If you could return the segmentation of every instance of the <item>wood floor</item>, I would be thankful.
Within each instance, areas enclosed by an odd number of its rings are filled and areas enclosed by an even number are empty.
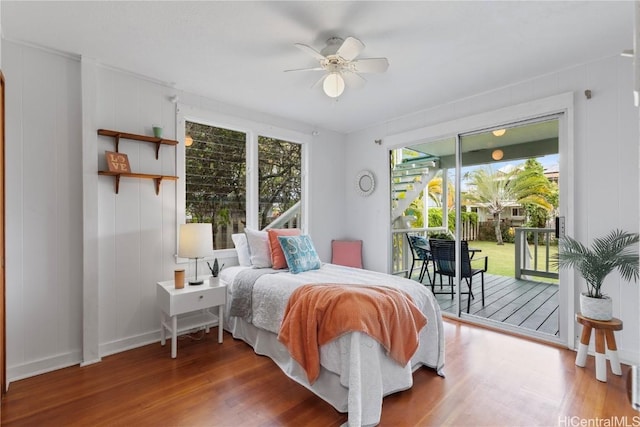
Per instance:
[[[104,358],[102,362],[84,367],[75,366],[12,383],[1,405],[2,426],[265,426],[338,426],[346,421],[346,416],[337,412],[329,405],[287,377],[267,357],[255,355],[249,346],[225,333],[224,344],[218,344],[215,331],[200,341],[179,340],[178,359],[170,359],[170,349],[157,343]],[[575,352],[447,320],[444,325],[446,340],[445,378],[437,376],[434,371],[422,368],[414,372],[414,388],[385,397],[380,426],[569,426],[577,420],[607,419],[611,424],[587,424],[592,425],[637,425],[640,415],[629,404],[625,386],[628,367],[623,365],[623,377],[608,374],[609,383],[595,381],[594,357],[589,357],[585,368],[575,367]],[[626,424],[614,424],[613,420],[625,420]]]

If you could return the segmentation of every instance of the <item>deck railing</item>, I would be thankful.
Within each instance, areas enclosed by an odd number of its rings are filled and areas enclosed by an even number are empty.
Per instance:
[[[524,275],[558,279],[558,272],[550,270],[551,250],[551,242],[555,232],[554,228],[543,228],[515,227],[515,275],[516,279],[520,279]],[[531,233],[531,249],[527,238]]]
[[[392,254],[393,258],[392,263],[392,274],[401,274],[408,275],[413,256],[409,247],[407,239],[404,234],[408,233],[419,234],[426,237],[428,233],[448,233],[447,229],[443,227],[432,227],[430,228],[418,228],[396,229],[392,229]]]

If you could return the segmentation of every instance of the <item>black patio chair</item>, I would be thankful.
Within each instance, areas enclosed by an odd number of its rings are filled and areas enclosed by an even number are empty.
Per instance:
[[[408,277],[411,278],[416,261],[422,261],[422,264],[418,280],[421,284],[426,272],[430,284],[432,284],[432,279],[428,269],[428,265],[431,260],[431,256],[428,247],[429,247],[429,243],[425,237],[416,234],[406,233],[407,238],[412,254],[412,262]]]
[[[440,283],[442,286],[442,276],[447,276],[451,291],[451,297],[453,300],[454,292],[455,262],[455,241],[448,240],[430,239],[429,242],[431,255],[434,265],[434,279],[432,283],[432,291],[434,292],[435,275],[440,275]],[[484,259],[484,268],[472,268],[468,245],[468,241],[461,241],[461,278],[465,280],[468,286],[468,292],[460,292],[469,295],[467,305],[467,313],[469,313],[470,307],[470,302],[474,297],[472,289],[473,281],[473,276],[480,274],[481,278],[481,285],[482,305],[484,306],[485,302],[484,291],[484,274],[487,270],[488,264],[488,257],[475,258],[474,262]]]

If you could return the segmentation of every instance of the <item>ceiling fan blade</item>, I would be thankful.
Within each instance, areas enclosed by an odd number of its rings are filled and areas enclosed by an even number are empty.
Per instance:
[[[346,84],[349,88],[358,89],[363,88],[366,83],[366,79],[358,74],[344,69],[343,74],[342,72]]]
[[[299,43],[295,43],[295,46],[299,48],[301,50],[305,52],[313,57],[318,60],[321,61],[326,59],[324,56],[317,51],[311,47],[307,45]]]
[[[361,41],[353,37],[347,37],[339,48],[335,54],[349,61],[357,57],[361,53],[365,46]]]
[[[356,72],[367,73],[381,73],[386,72],[389,66],[388,58],[367,58],[353,61],[349,64],[351,69],[350,71]]]
[[[284,70],[285,72],[289,72],[306,71],[323,71],[325,70],[321,67],[315,67],[311,68],[307,68],[295,69]]]

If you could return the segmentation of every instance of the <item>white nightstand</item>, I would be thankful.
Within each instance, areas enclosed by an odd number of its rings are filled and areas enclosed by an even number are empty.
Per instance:
[[[177,354],[177,334],[190,330],[204,327],[208,334],[210,326],[218,325],[218,342],[223,343],[223,329],[224,307],[226,300],[226,285],[210,286],[207,279],[202,285],[192,286],[187,284],[181,289],[176,289],[173,280],[157,283],[157,304],[161,311],[161,344],[165,346],[166,340],[165,330],[171,333],[171,357],[175,358]],[[218,315],[214,314],[208,309],[218,306]],[[217,279],[213,279],[215,284],[219,283]]]

